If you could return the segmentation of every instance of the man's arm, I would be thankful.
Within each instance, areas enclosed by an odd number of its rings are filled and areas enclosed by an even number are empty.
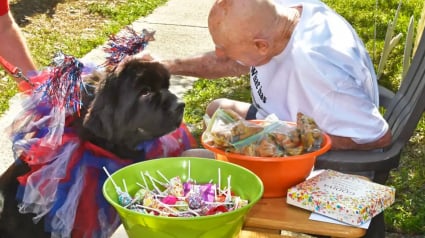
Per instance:
[[[0,55],[13,65],[19,67],[25,75],[32,71],[36,71],[36,67],[32,60],[28,49],[19,27],[14,21],[10,12],[7,13],[7,14],[0,16]]]
[[[386,134],[382,137],[376,141],[370,143],[362,144],[358,144],[354,142],[351,138],[329,135],[331,137],[332,145],[332,150],[370,150],[379,148],[383,148],[389,145],[390,145],[392,139],[392,135],[390,130],[388,130]]]
[[[171,74],[180,75],[190,76],[203,78],[212,79],[223,77],[238,76],[243,75],[249,73],[249,67],[241,65],[235,61],[228,58],[218,58],[214,51],[198,56],[183,59],[165,60],[160,61],[170,72]]]

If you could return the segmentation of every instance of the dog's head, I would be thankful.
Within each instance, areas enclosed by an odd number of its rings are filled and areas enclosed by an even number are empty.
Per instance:
[[[90,135],[88,140],[100,141],[128,148],[133,149],[142,142],[156,138],[166,134],[174,130],[180,126],[182,120],[184,109],[184,103],[179,101],[175,95],[169,91],[169,84],[170,74],[161,64],[153,62],[146,62],[135,59],[131,59],[122,64],[113,71],[109,73],[96,73],[91,76],[91,80],[98,81],[92,101],[83,120],[83,130]]]

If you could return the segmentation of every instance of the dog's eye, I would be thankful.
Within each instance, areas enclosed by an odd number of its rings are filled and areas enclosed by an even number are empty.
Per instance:
[[[143,96],[149,95],[151,92],[152,91],[150,87],[145,87],[140,90],[140,95]]]

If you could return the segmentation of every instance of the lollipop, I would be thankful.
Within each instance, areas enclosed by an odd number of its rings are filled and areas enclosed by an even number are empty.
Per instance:
[[[125,207],[131,204],[132,200],[133,200],[130,195],[129,195],[127,191],[122,191],[121,189],[115,182],[112,178],[110,174],[106,168],[104,166],[103,169],[107,175],[111,180],[116,191],[118,196],[118,200],[119,204]]]
[[[188,176],[187,182],[182,182],[180,176],[175,176],[169,179],[163,175],[160,171],[156,171],[164,181],[154,178],[148,171],[140,172],[144,184],[137,183],[141,188],[131,197],[127,190],[126,185],[124,180],[125,191],[123,191],[113,182],[118,194],[119,204],[127,208],[140,213],[162,216],[179,217],[206,216],[232,211],[248,204],[248,201],[234,195],[231,189],[231,176],[227,176],[227,186],[222,189],[220,188],[221,173],[220,169],[218,170],[219,186],[211,182],[199,184]],[[151,190],[148,185],[148,179],[150,185],[152,188]],[[190,175],[190,165],[188,172]]]

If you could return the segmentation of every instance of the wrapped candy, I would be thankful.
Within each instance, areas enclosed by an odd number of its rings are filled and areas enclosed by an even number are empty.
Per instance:
[[[109,172],[106,168],[107,167],[103,167],[103,169],[110,179],[114,186],[118,196],[118,200],[119,204],[125,207],[131,204],[133,199],[132,199],[130,195],[129,195],[127,190],[123,191],[121,189],[112,178]]]
[[[234,195],[231,190],[230,183],[231,177],[228,176],[227,187],[223,189],[213,183],[197,184],[191,179],[183,183],[178,175],[170,179],[163,177],[167,182],[163,182],[153,178],[150,179],[153,190],[149,189],[145,178],[143,188],[137,190],[131,199],[130,206],[127,202],[122,202],[120,197],[122,192],[120,189],[116,189],[118,196],[118,200],[119,204],[128,209],[141,213],[159,216],[180,217],[207,216],[232,211],[247,205],[248,201]],[[146,176],[150,176],[148,172],[142,173],[142,179]],[[176,193],[183,195],[181,196],[175,196]]]
[[[190,209],[199,209],[204,205],[204,201],[201,194],[199,185],[197,186],[193,186],[193,188],[186,196],[186,200],[188,204]]]
[[[183,185],[183,184],[179,176],[176,176],[171,179],[169,183],[168,193],[176,197],[180,197],[184,196]]]

